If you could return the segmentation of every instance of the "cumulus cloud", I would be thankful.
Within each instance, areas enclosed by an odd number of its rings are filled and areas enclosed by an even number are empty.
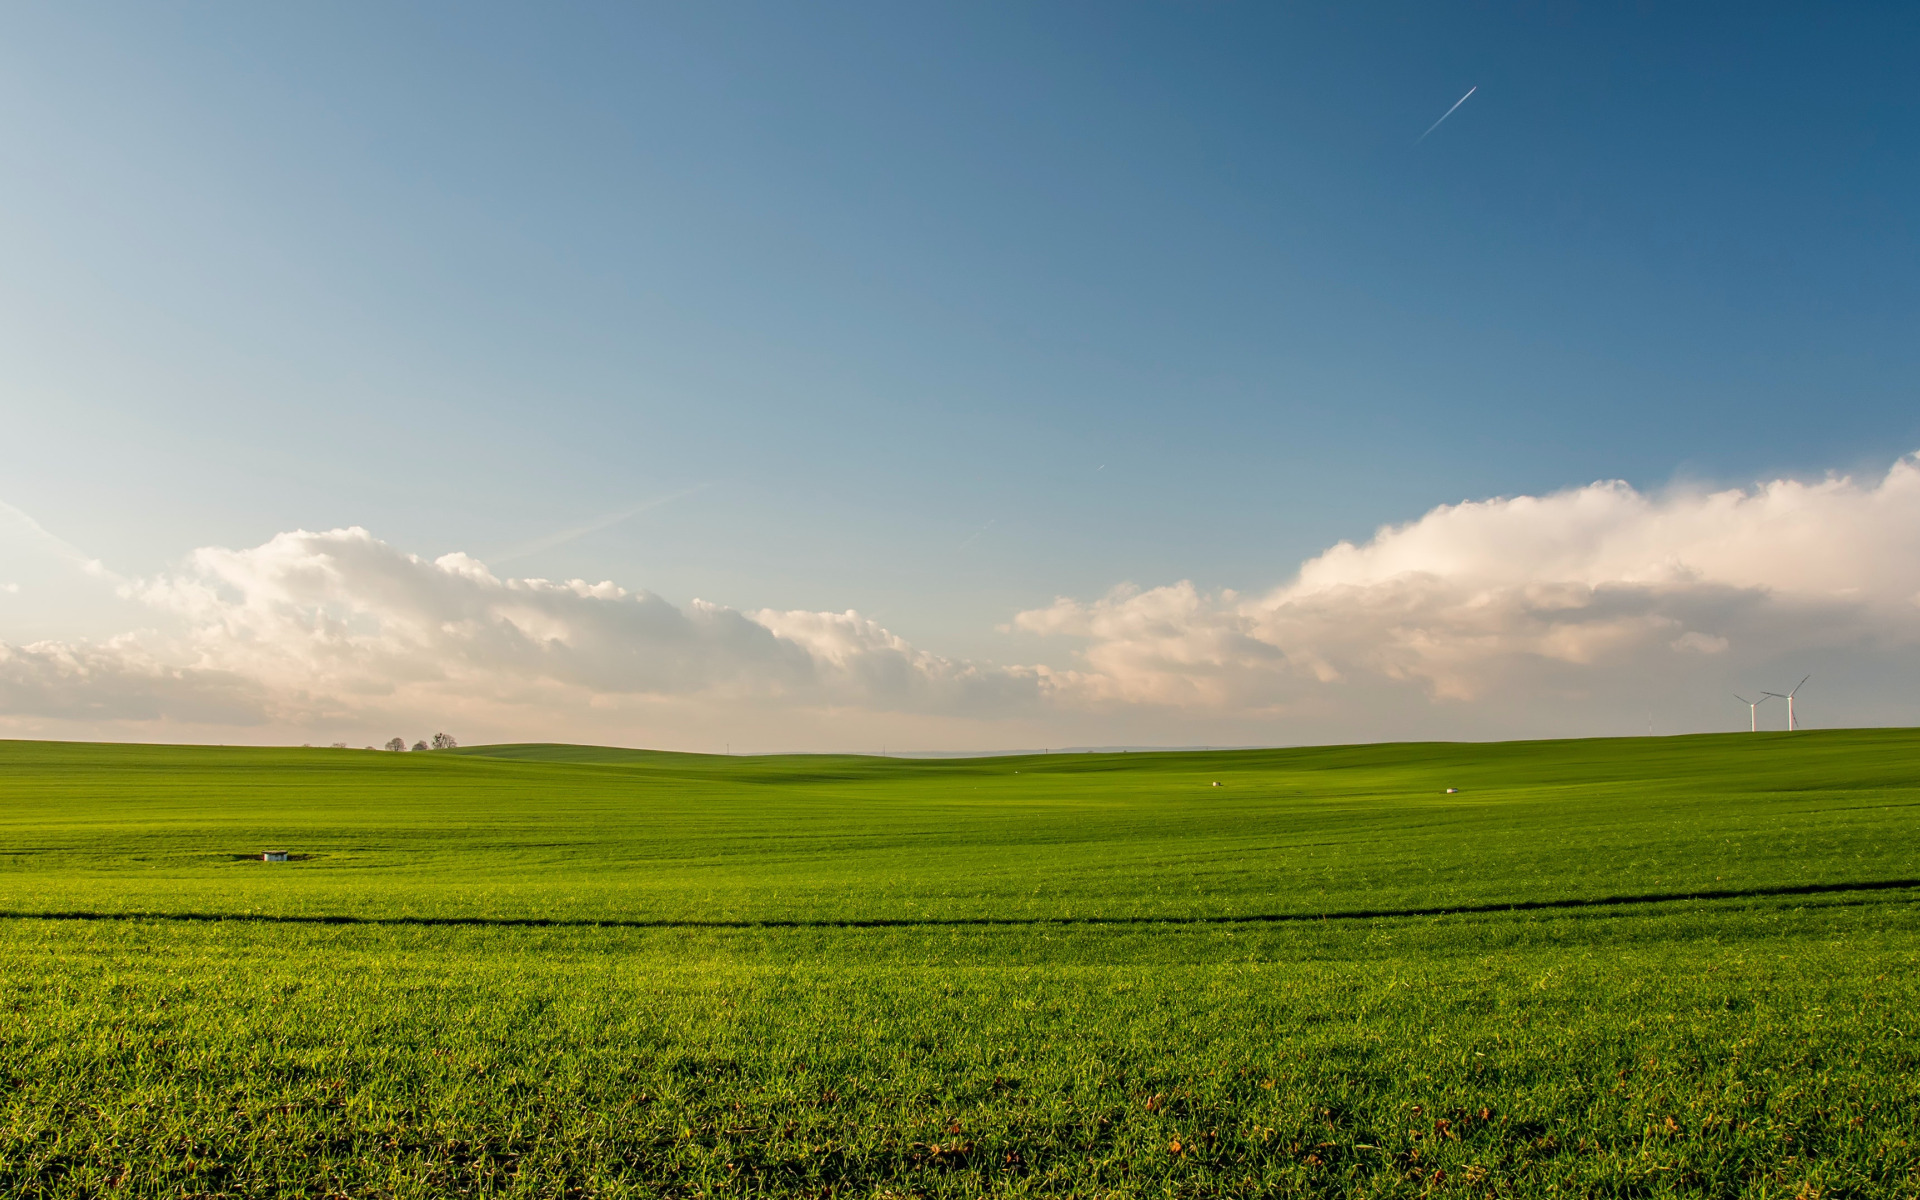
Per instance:
[[[1096,599],[1061,598],[1012,621],[1050,665],[999,667],[938,656],[856,612],[744,611],[698,600],[683,605],[607,582],[504,577],[465,553],[422,560],[357,529],[285,533],[251,549],[200,549],[167,574],[117,585],[152,627],[101,640],[0,644],[0,724],[17,731],[65,721],[84,736],[124,735],[127,724],[255,731],[260,739],[312,730],[407,731],[443,721],[467,737],[576,738],[716,748],[729,735],[785,746],[955,746],[1311,740],[1594,732],[1596,715],[1629,713],[1638,728],[1660,696],[1694,696],[1668,718],[1682,728],[1710,728],[1735,671],[1741,687],[1792,683],[1773,663],[1800,669],[1851,657],[1862,680],[1880,671],[1877,711],[1906,714],[1896,664],[1920,665],[1920,459],[1906,458],[1878,479],[1780,480],[1745,489],[1641,492],[1621,483],[1444,506],[1357,544],[1341,542],[1301,565],[1288,583],[1263,593],[1123,585]],[[60,550],[97,582],[118,580],[62,542]]]
[[[0,643],[0,713],[24,714],[57,720],[96,722],[153,721],[165,718],[197,724],[255,726],[268,719],[268,694],[257,682],[224,671],[178,666],[158,661],[131,638],[117,638],[96,646],[46,642],[17,646]]]
[[[1125,585],[1092,602],[1066,598],[1015,618],[1021,631],[1082,639],[1079,668],[1049,679],[1057,694],[1082,703],[1231,706],[1285,705],[1334,684],[1406,683],[1439,700],[1471,700],[1508,685],[1580,686],[1624,670],[1642,678],[1677,656],[1767,655],[1834,646],[1910,646],[1920,640],[1920,459],[1909,457],[1868,484],[1840,475],[1814,483],[1780,480],[1747,489],[1644,494],[1621,482],[1604,482],[1545,496],[1522,496],[1438,507],[1412,523],[1382,528],[1365,544],[1342,542],[1302,565],[1293,581],[1264,594],[1203,593],[1187,582],[1144,590]]]
[[[355,528],[316,533],[291,532],[244,551],[212,548],[195,551],[181,571],[130,588],[141,601],[185,620],[184,650],[195,665],[233,671],[279,685],[338,695],[370,694],[418,683],[493,690],[535,680],[596,691],[676,693],[709,689],[780,691],[815,682],[814,664],[805,650],[734,610],[696,601],[684,610],[650,593],[627,591],[610,583],[500,578],[465,553],[424,561]]]
[[[817,670],[827,673],[858,696],[893,707],[931,708],[977,715],[998,715],[1038,697],[1044,673],[1032,668],[992,668],[946,659],[916,648],[873,621],[851,610],[842,613],[760,610],[752,618],[782,640],[805,650]]]
[[[198,549],[177,572],[126,585],[123,592],[173,620],[174,632],[127,635],[101,644],[10,647],[0,657],[0,711],[38,716],[325,723],[409,708],[441,711],[483,704],[579,708],[608,697],[641,696],[952,712],[1007,706],[1038,694],[1035,673],[981,668],[922,652],[858,613],[765,612],[751,615],[697,599],[684,607],[606,582],[502,578],[465,553],[425,561],[355,528],[282,534],[253,549]]]

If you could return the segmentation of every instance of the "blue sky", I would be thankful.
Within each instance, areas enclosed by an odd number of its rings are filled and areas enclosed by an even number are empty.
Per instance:
[[[1920,185],[1920,12],[1908,6],[725,5],[338,5],[293,7],[13,6],[0,20],[0,412],[0,499],[124,580],[158,579],[199,547],[256,547],[287,531],[353,527],[426,560],[459,550],[507,575],[599,581],[737,609],[857,611],[919,648],[969,663],[1071,663],[1013,615],[1127,583],[1266,592],[1328,547],[1462,500],[1547,493],[1617,478],[1648,494],[1847,472],[1871,481],[1920,444],[1916,183]],[[14,539],[18,591],[0,596],[0,641],[99,640],[126,630],[125,599],[28,563],[38,542]],[[1415,139],[1470,86],[1479,90],[1429,137]]]

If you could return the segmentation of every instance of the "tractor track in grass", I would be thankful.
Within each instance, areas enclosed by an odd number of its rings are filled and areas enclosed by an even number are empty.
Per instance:
[[[285,914],[148,911],[0,911],[0,919],[25,921],[243,923],[298,925],[501,928],[666,929],[764,930],[1007,927],[1053,927],[1226,926],[1498,914],[1541,911],[1597,909],[1685,902],[1779,898],[1920,889],[1920,878],[1731,889],[1719,889],[1457,905],[1260,914],[1071,916],[1031,917],[769,918],[765,919],[494,917],[472,916],[372,916],[345,914]]]

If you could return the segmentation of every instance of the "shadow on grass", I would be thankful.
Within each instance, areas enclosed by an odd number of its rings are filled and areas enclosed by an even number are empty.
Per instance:
[[[1328,921],[1344,921],[1620,907],[1682,902],[1825,895],[1920,888],[1920,879],[1886,880],[1474,904],[1267,914],[1182,916],[1174,915],[1020,917],[749,919],[681,919],[383,916],[133,911],[0,911],[0,919],[59,921],[119,921],[244,922],[268,924],[505,928],[747,929],[833,929],[945,927],[1148,926],[1248,925]]]

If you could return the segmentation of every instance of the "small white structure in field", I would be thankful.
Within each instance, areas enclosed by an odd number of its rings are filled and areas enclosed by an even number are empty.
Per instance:
[[[1446,794],[1455,794],[1460,790],[1455,787],[1450,787],[1446,789],[1445,788]]]
[[[1217,787],[1222,786],[1220,782],[1214,781],[1210,786]]]
[[[285,850],[270,850],[262,852],[261,860],[265,862],[287,862],[289,857],[289,852]]]

